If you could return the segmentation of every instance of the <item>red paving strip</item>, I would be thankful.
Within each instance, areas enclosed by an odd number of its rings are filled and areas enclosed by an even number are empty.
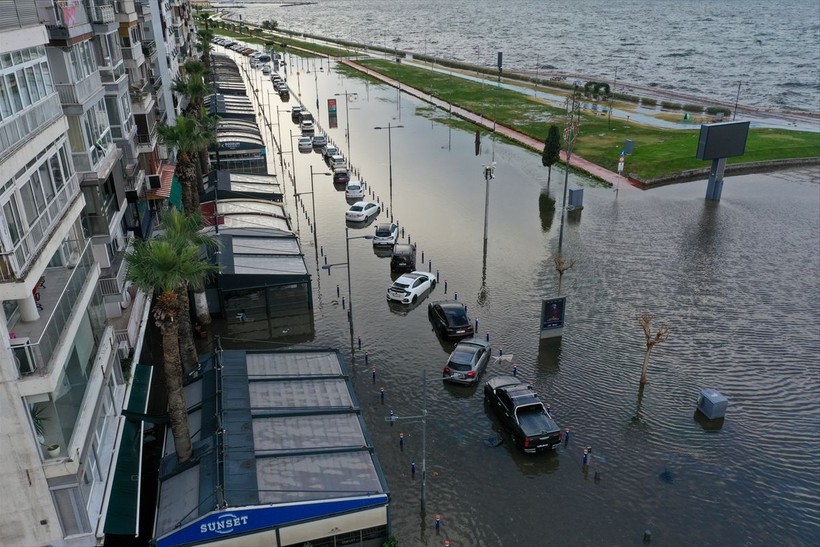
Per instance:
[[[471,122],[519,143],[540,154],[543,150],[544,143],[509,127],[497,124],[491,120],[461,107],[455,106],[434,96],[414,88],[405,85],[395,80],[352,61],[339,58],[338,62],[355,69],[394,87],[401,89],[401,91],[458,116]],[[616,173],[573,154],[571,160],[571,167],[584,172],[593,177],[615,185],[626,182],[635,187],[645,188],[640,182],[620,176]],[[566,162],[566,152],[561,150],[560,155],[561,161]]]

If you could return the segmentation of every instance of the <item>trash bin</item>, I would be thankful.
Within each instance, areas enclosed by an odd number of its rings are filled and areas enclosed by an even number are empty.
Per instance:
[[[725,417],[726,410],[728,406],[728,399],[715,389],[709,388],[705,388],[700,391],[700,395],[698,400],[697,409],[706,417],[711,420],[719,419]]]

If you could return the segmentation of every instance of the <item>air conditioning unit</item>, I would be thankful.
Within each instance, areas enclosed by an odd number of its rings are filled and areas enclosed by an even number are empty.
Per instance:
[[[160,175],[149,175],[147,176],[149,184],[149,187],[153,189],[157,189],[161,188],[162,184],[161,177]]]
[[[130,354],[130,349],[129,345],[127,341],[119,341],[117,348],[118,355],[120,360],[124,360],[128,358]]]

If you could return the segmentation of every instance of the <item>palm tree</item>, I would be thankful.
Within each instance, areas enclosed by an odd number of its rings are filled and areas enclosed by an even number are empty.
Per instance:
[[[206,80],[209,71],[205,65],[200,61],[194,60],[184,62],[183,69],[185,76],[175,80],[172,87],[173,91],[185,96],[188,100],[188,104],[185,110],[189,113],[198,113],[203,105],[204,99],[208,95],[213,92],[213,88]]]
[[[128,267],[126,277],[139,289],[156,295],[153,307],[153,317],[161,335],[163,357],[162,362],[166,385],[170,421],[178,462],[183,464],[192,457],[192,446],[188,421],[187,406],[184,396],[177,324],[180,320],[180,304],[177,291],[180,287],[186,287],[190,280],[200,279],[214,269],[199,260],[199,247],[192,245],[181,247],[168,239],[153,239],[146,241],[137,241],[132,250],[125,258]]]
[[[162,237],[169,240],[182,247],[193,245],[209,253],[219,248],[219,240],[211,235],[200,233],[205,224],[200,212],[185,214],[175,211],[171,211],[162,217],[162,223],[164,230]],[[194,291],[196,314],[198,321],[203,324],[211,323],[211,319],[205,295],[205,283],[207,276],[200,279],[191,280],[190,286]],[[193,336],[190,322],[180,321],[180,328],[181,345],[183,349],[194,347]],[[199,361],[183,360],[183,366],[186,374],[192,371],[197,365]],[[185,301],[180,303],[183,310],[188,304],[187,288],[184,292]]]
[[[216,141],[215,135],[194,118],[183,116],[177,118],[175,125],[171,126],[162,123],[158,129],[159,136],[164,145],[177,149],[177,160],[176,173],[182,185],[182,194],[184,210],[189,213],[199,209],[199,192],[202,181],[202,172],[199,161],[194,159],[202,149],[207,149],[209,145]]]
[[[215,35],[212,30],[206,28],[198,30],[198,48],[201,53],[200,59],[206,68],[210,68],[210,54],[212,50],[212,41]]]

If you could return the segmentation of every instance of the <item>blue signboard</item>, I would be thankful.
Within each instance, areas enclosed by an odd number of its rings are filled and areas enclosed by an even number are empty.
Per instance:
[[[287,505],[237,508],[211,513],[157,540],[156,547],[170,547],[182,545],[196,545],[220,538],[246,534],[251,532],[271,529],[284,525],[333,516],[339,514],[386,505],[388,501],[386,494],[350,499],[340,499]]]
[[[566,301],[566,297],[557,297],[553,298],[544,299],[542,304],[541,327],[541,338],[555,337],[561,335],[564,324]]]

